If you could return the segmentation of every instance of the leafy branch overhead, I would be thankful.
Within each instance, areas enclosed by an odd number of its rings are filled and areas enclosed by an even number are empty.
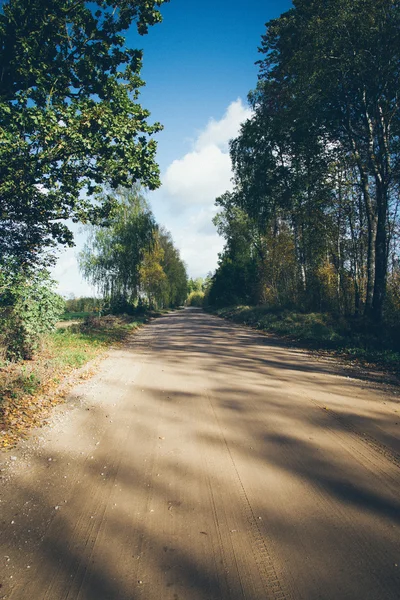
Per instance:
[[[145,34],[150,26],[162,20],[158,8],[165,0],[136,0],[87,2],[80,0],[15,0],[3,4],[0,18],[0,257],[17,256],[24,261],[35,262],[40,249],[54,243],[72,244],[72,235],[62,220],[70,218],[78,222],[101,222],[106,218],[110,208],[110,200],[98,194],[105,184],[114,189],[119,186],[131,186],[136,180],[152,190],[159,186],[159,171],[155,161],[156,145],[151,136],[162,128],[160,124],[148,122],[149,112],[138,103],[139,88],[145,84],[140,77],[142,51],[125,47],[124,33],[134,21],[140,34]]]

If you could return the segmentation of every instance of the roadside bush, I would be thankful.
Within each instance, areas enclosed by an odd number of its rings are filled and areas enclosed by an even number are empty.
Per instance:
[[[204,292],[200,291],[192,291],[189,295],[186,301],[186,305],[189,306],[194,306],[199,307],[203,306],[204,298]]]
[[[42,336],[52,330],[63,312],[65,307],[65,302],[59,295],[54,292],[54,281],[50,279],[48,272],[44,270],[29,275],[11,272],[0,272],[0,344],[3,349],[4,356],[7,360],[16,361],[22,359],[30,359],[38,348]]]
[[[118,315],[127,314],[131,316],[135,314],[135,307],[133,301],[130,301],[125,297],[121,294],[116,294],[113,296],[105,299],[103,303],[102,309],[102,313],[106,315],[109,314],[114,315]]]

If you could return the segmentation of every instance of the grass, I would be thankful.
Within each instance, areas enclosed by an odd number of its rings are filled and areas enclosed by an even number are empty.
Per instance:
[[[400,374],[400,353],[396,347],[395,334],[381,335],[373,335],[361,320],[349,319],[327,313],[320,313],[316,312],[308,313],[284,309],[273,309],[263,306],[232,306],[218,309],[210,309],[214,314],[251,327],[283,337],[299,345],[318,350],[328,350],[342,357],[351,359],[367,365],[372,365]]]
[[[59,385],[67,376],[72,374],[75,370],[103,354],[110,346],[122,342],[134,330],[147,320],[147,315],[137,317],[92,317],[78,324],[56,330],[42,340],[41,349],[33,360],[14,363],[0,363],[0,447],[6,448],[11,447],[33,427],[40,425],[51,407],[63,400],[66,392],[60,392]],[[86,378],[89,374],[82,374],[80,378]]]
[[[96,316],[96,313],[88,312],[65,312],[61,317],[61,321],[80,320],[93,316]]]

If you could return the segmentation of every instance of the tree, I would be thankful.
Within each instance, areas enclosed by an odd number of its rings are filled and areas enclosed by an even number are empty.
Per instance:
[[[141,290],[147,297],[149,306],[153,308],[167,306],[168,286],[168,280],[161,263],[164,257],[164,251],[160,243],[159,232],[155,230],[153,240],[152,247],[145,251],[139,272],[140,276]]]
[[[175,248],[171,233],[163,227],[157,227],[153,234],[153,242],[151,247],[145,253],[140,269],[141,290],[147,297],[150,306],[161,308],[171,307],[173,308],[183,304],[186,299],[188,286],[186,268],[180,257],[179,250]]]
[[[249,96],[254,115],[243,124],[239,135],[230,145],[234,177],[234,191],[216,200],[223,210],[220,216],[227,242],[224,258],[224,272],[233,274],[232,265],[238,265],[245,254],[233,251],[236,244],[247,236],[239,233],[238,225],[246,220],[249,233],[249,247],[257,251],[251,259],[263,288],[274,291],[269,301],[280,305],[286,296],[305,308],[359,314],[361,309],[378,323],[382,317],[385,297],[389,250],[393,247],[398,211],[400,175],[399,149],[400,137],[400,47],[398,43],[400,16],[400,0],[294,0],[294,8],[269,23],[262,41],[259,80],[256,88]],[[284,254],[288,269],[282,271]]]
[[[208,301],[212,304],[222,305],[246,303],[255,303],[259,300],[258,289],[263,286],[261,272],[258,268],[263,251],[263,246],[259,230],[252,219],[246,212],[237,206],[239,202],[235,194],[227,192],[220,197],[216,199],[216,203],[222,210],[214,217],[213,221],[219,234],[227,240],[224,250],[220,255],[218,267],[208,286]]]
[[[161,226],[159,233],[159,242],[163,252],[163,256],[161,260],[161,265],[166,276],[168,284],[166,298],[166,306],[176,307],[182,305],[186,299],[188,291],[188,280],[185,265],[180,257],[179,250],[175,248],[171,233]]]
[[[351,159],[358,174],[358,183],[362,192],[368,232],[367,281],[365,304],[366,312],[377,321],[381,319],[385,295],[388,259],[390,204],[394,189],[399,183],[399,161],[400,107],[399,94],[400,72],[400,47],[398,41],[400,22],[400,3],[396,0],[297,0],[294,8],[268,24],[266,33],[263,37],[261,49],[265,56],[261,64],[259,89],[267,102],[270,86],[286,91],[298,121],[303,121],[307,129],[322,132],[323,138]]]
[[[204,280],[201,276],[197,278],[190,278],[188,282],[188,293],[190,293],[194,291],[199,292],[204,291],[203,288],[204,284]]]
[[[7,271],[0,271],[0,346],[6,358],[11,360],[30,359],[38,348],[42,336],[52,330],[59,319],[65,307],[65,302],[54,290],[55,282],[51,280],[48,272],[44,269],[32,271],[28,274],[15,270],[9,265]]]
[[[140,78],[142,51],[125,48],[124,32],[135,21],[139,34],[145,34],[149,26],[162,20],[157,7],[167,0],[93,0],[10,0],[3,4],[0,20],[0,257],[3,261],[11,256],[23,263],[37,263],[43,249],[55,243],[72,244],[72,234],[65,223],[66,219],[83,222],[103,222],[110,210],[111,196],[99,195],[105,184],[112,190],[120,186],[131,187],[136,180],[153,190],[159,185],[159,171],[154,159],[157,145],[148,137],[161,129],[159,124],[150,125],[147,121],[150,113],[138,104],[138,90],[144,83]]]
[[[136,186],[130,190],[121,187],[114,194],[114,207],[109,218],[108,227],[91,226],[89,239],[79,258],[80,268],[85,278],[96,287],[105,300],[112,312],[132,312],[139,299],[146,299],[149,305],[160,308],[177,306],[184,302],[187,292],[187,278],[185,265],[180,258],[179,252],[175,247],[170,233],[157,225],[149,206],[137,185]]]
[[[84,277],[97,288],[103,297],[109,301],[111,308],[126,312],[131,309],[138,296],[140,287],[140,270],[145,256],[153,247],[156,224],[150,209],[138,186],[129,190],[120,187],[114,194],[114,206],[109,217],[108,228],[93,226],[90,231],[90,237],[79,257],[79,265]]]
[[[243,210],[237,206],[237,201],[234,193],[226,193],[215,201],[222,208],[213,221],[219,232],[227,241],[224,250],[220,257],[219,264],[211,285],[208,296],[211,304],[251,304],[266,303],[276,306],[285,306],[296,301],[297,292],[296,263],[293,237],[287,223],[282,219],[277,217],[262,227],[258,221],[252,218]]]

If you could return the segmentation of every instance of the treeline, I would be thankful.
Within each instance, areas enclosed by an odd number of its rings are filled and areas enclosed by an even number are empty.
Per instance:
[[[89,314],[101,313],[102,305],[102,300],[99,298],[89,296],[77,297],[73,296],[66,299],[65,302],[65,315],[72,313],[76,313],[80,314],[84,313]]]
[[[185,302],[188,290],[188,280],[185,266],[174,244],[170,233],[157,225],[154,216],[139,187],[135,187],[129,190],[121,188],[113,194],[114,207],[110,215],[107,228],[92,226],[88,241],[79,258],[80,268],[85,278],[96,287],[103,300],[103,312],[122,313],[131,314],[139,305],[154,308],[177,307]]]
[[[65,315],[67,316],[71,313],[86,313],[88,314],[103,313],[105,301],[100,297],[83,296],[79,297],[73,296],[65,300]],[[176,305],[180,305],[184,304],[189,305],[193,305],[191,301],[195,293],[200,299],[197,305],[202,305],[202,303],[209,280],[209,278],[205,279],[200,277],[195,279],[191,278],[187,279],[187,285],[181,288],[182,295]],[[86,249],[82,254],[83,259],[86,255]]]
[[[227,241],[208,292],[208,302],[219,306],[244,303],[297,308],[364,317],[371,322],[380,323],[384,317],[395,322],[400,314],[400,265],[399,261],[400,141],[400,3],[396,0],[295,0],[293,8],[268,24],[261,41],[258,84],[248,97],[254,114],[242,126],[239,136],[230,143],[230,151],[234,174],[234,189],[216,200],[221,210],[215,219],[219,232]]]

